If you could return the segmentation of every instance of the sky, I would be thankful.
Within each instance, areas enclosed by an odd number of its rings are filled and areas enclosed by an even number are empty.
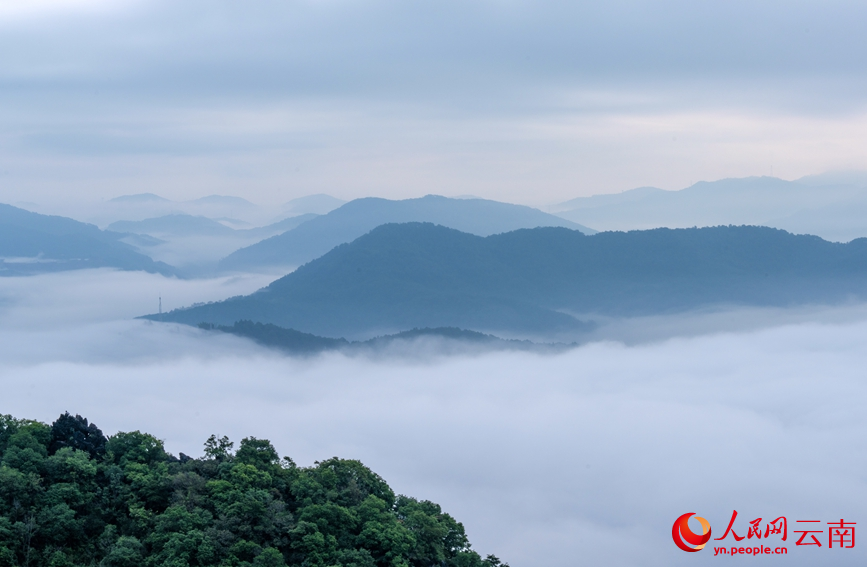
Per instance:
[[[795,547],[797,520],[862,521],[867,512],[864,473],[867,468],[867,387],[862,374],[867,362],[867,310],[853,318],[769,323],[764,312],[753,316],[762,323],[736,332],[706,329],[702,332],[652,337],[641,322],[642,339],[632,343],[597,341],[558,355],[495,352],[443,357],[422,342],[399,357],[372,358],[329,355],[303,359],[285,357],[233,336],[212,336],[195,328],[133,320],[129,317],[153,307],[153,291],[160,289],[166,308],[190,299],[249,292],[262,283],[255,276],[188,281],[141,273],[88,270],[22,278],[0,278],[0,412],[50,422],[64,411],[84,415],[108,434],[135,429],[155,434],[171,452],[199,456],[209,434],[269,439],[302,467],[333,456],[359,459],[386,480],[396,492],[433,501],[464,524],[473,547],[483,554],[493,553],[514,567],[667,566],[706,564],[714,550],[685,554],[671,543],[671,524],[683,513],[694,512],[710,521],[714,537],[722,537],[734,509],[739,512],[734,531],[745,536],[749,520],[788,517],[787,566],[864,565],[865,546],[848,550]],[[720,558],[735,565],[779,558]],[[734,544],[731,535],[715,546]]]
[[[826,171],[867,170],[867,140],[865,3],[852,1],[616,1],[609,2],[504,0],[419,2],[334,0],[266,0],[253,4],[224,1],[42,0],[27,3],[0,0],[0,202],[40,204],[105,200],[123,194],[153,192],[178,201],[216,193],[241,196],[259,204],[278,204],[299,196],[323,192],[345,199],[367,196],[406,198],[427,194],[470,195],[540,206],[577,197],[649,185],[676,190],[701,180],[762,175],[793,179]]]

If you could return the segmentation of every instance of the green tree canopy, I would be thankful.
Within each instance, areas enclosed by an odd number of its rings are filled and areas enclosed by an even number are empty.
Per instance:
[[[297,467],[289,457],[281,458],[268,439],[243,438],[236,453],[229,438],[212,435],[205,443],[204,457],[170,456],[159,439],[140,431],[124,432],[105,438],[99,428],[82,417],[65,413],[52,425],[0,415],[0,567],[71,567],[75,566],[136,567],[508,567],[493,555],[483,558],[471,548],[463,526],[434,503],[395,494],[383,479],[358,461],[332,458],[308,467]]]

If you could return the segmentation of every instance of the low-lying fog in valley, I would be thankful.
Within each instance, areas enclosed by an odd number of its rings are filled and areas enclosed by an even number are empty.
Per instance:
[[[709,519],[715,537],[721,537],[734,508],[739,514],[735,530],[745,536],[749,520],[789,518],[787,565],[862,565],[858,550],[795,547],[794,520],[863,520],[867,515],[867,411],[867,382],[867,310],[860,306],[792,311],[738,311],[616,322],[601,327],[594,340],[561,354],[495,353],[443,356],[432,345],[419,343],[411,355],[395,358],[331,355],[294,359],[233,336],[205,333],[190,327],[133,320],[136,315],[155,312],[161,295],[163,310],[253,292],[272,278],[256,276],[187,281],[134,272],[91,270],[21,278],[0,278],[0,383],[4,413],[51,422],[63,411],[83,414],[108,433],[139,429],[159,436],[171,452],[201,455],[203,442],[211,433],[266,438],[304,467],[327,457],[358,458],[386,479],[396,491],[437,502],[463,523],[477,551],[495,554],[514,565],[694,565],[698,557],[680,551],[670,542],[672,521],[687,511]],[[702,562],[712,555],[712,543],[702,553]],[[753,558],[722,559],[735,565]]]

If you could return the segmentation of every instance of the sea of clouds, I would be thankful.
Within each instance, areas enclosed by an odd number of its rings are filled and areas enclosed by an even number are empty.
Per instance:
[[[267,283],[266,275],[185,281],[138,273],[97,270],[23,278],[0,278],[0,413],[52,422],[63,410],[84,415],[108,433],[141,429],[164,439],[168,450],[199,456],[209,434],[269,438],[280,452],[304,467],[331,456],[360,459],[389,482],[397,492],[435,501],[465,525],[475,548],[519,566],[571,567],[576,565],[657,566],[755,562],[792,565],[864,565],[866,544],[837,549],[795,547],[795,520],[867,522],[867,317],[861,309],[800,311],[795,317],[757,313],[750,325],[746,313],[713,316],[736,324],[690,323],[680,335],[662,320],[634,322],[631,336],[621,329],[562,354],[482,353],[448,356],[432,354],[387,358],[331,354],[310,358],[290,358],[232,336],[206,333],[194,328],[136,320],[132,317],[155,312],[161,295],[164,309],[251,292]],[[686,511],[708,518],[715,537],[721,537],[734,509],[740,513],[734,530],[746,536],[748,520],[788,517],[787,557],[713,557],[714,542],[697,554],[682,553],[671,541],[671,523]]]

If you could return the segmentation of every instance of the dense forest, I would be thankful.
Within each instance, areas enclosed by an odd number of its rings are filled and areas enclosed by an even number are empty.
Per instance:
[[[156,437],[137,431],[106,436],[85,418],[64,413],[52,425],[0,415],[0,566],[66,567],[71,566],[125,567],[162,566],[276,567],[280,566],[411,567],[508,567],[493,555],[483,558],[471,549],[463,526],[434,503],[394,494],[384,480],[357,461],[332,458],[308,468],[298,467],[289,457],[281,458],[268,440],[243,438],[236,452],[228,438],[209,437],[202,458],[169,455]]]

